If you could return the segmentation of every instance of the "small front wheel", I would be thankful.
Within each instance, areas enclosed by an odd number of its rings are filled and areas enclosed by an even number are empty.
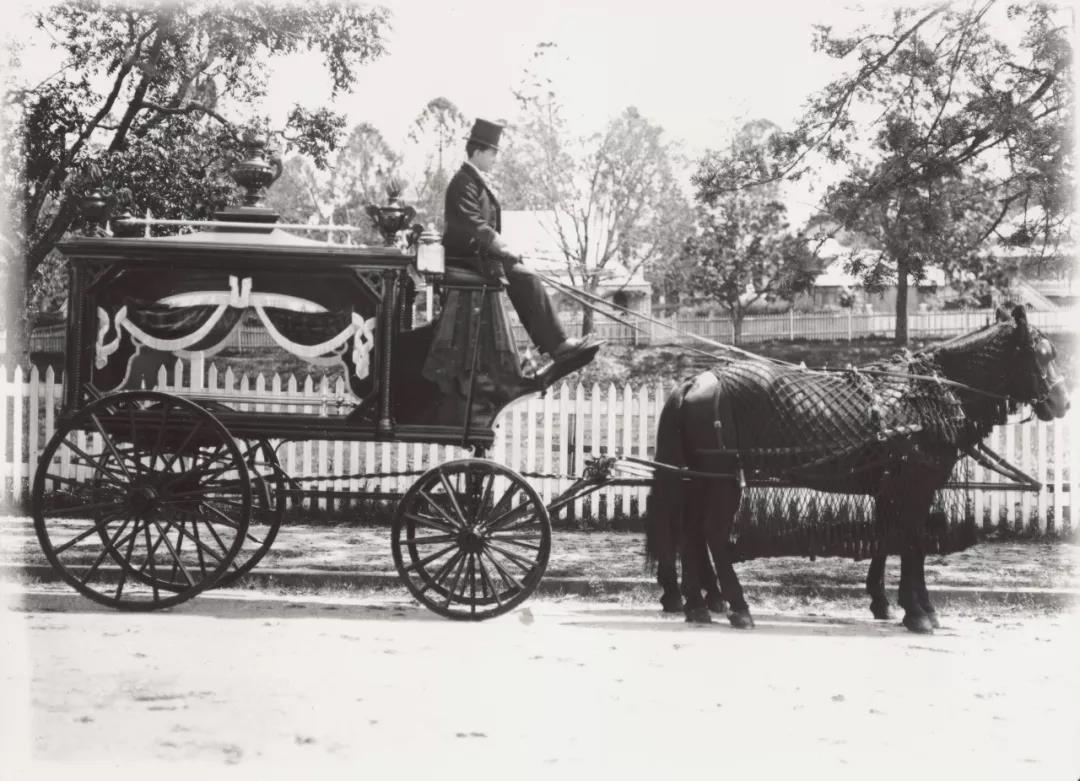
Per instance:
[[[534,489],[516,472],[495,462],[482,459],[462,459],[433,468],[420,477],[401,499],[392,524],[392,544],[395,567],[413,596],[436,613],[452,619],[480,620],[504,614],[524,601],[537,587],[547,566],[551,541],[549,513]]]

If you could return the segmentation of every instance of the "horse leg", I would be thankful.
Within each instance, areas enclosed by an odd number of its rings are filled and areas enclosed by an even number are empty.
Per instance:
[[[920,602],[918,595],[918,563],[923,554],[911,552],[901,555],[901,571],[899,597],[898,602],[905,612],[902,622],[904,626],[912,632],[921,633],[932,633],[934,626]]]
[[[686,621],[692,623],[711,623],[711,615],[703,598],[702,563],[708,556],[704,531],[704,518],[705,506],[702,488],[699,481],[691,481],[687,488],[686,513],[684,517],[684,533],[681,551],[682,577],[682,591]]]
[[[716,571],[722,593],[729,603],[728,619],[733,627],[739,629],[751,629],[755,626],[739,580],[734,569],[727,543],[739,502],[740,490],[737,485],[714,481],[710,505],[713,509],[707,529],[708,541],[716,567]]]
[[[709,550],[714,546],[710,537],[707,547],[702,550],[701,572],[704,583],[706,605],[711,613],[726,614],[728,608],[720,587],[717,574],[709,555]],[[717,558],[717,554],[713,552],[713,559]]]
[[[683,611],[684,604],[680,591],[674,551],[670,557],[658,562],[657,579],[662,591],[661,598],[661,605],[664,613],[678,613]]]
[[[925,581],[925,554],[919,553],[914,555],[916,559],[915,570],[914,574],[915,578],[914,587],[918,603],[926,615],[933,629],[940,629],[940,623],[938,619],[936,611],[931,602]]]
[[[885,581],[886,555],[881,554],[871,557],[866,583],[867,592],[871,595],[870,609],[875,619],[882,620],[889,620],[893,618],[891,607],[886,594]]]

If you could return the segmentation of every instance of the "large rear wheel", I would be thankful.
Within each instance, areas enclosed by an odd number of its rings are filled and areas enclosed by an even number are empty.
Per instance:
[[[252,488],[243,454],[231,435],[211,413],[189,400],[156,391],[128,391],[97,399],[63,421],[41,455],[32,491],[34,526],[45,556],[66,582],[95,602],[125,610],[150,610],[174,606],[215,585],[233,564],[247,533],[252,511]]]

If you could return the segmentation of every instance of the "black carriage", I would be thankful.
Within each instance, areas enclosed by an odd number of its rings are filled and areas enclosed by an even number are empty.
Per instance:
[[[45,556],[71,586],[97,602],[123,609],[147,610],[175,605],[209,588],[230,584],[257,564],[273,543],[294,485],[278,461],[276,447],[290,439],[444,443],[470,449],[473,456],[440,465],[421,475],[398,502],[391,533],[394,562],[409,591],[430,609],[451,618],[480,619],[502,614],[527,598],[544,574],[551,545],[549,510],[520,474],[483,457],[494,440],[494,419],[507,403],[543,389],[575,366],[555,366],[538,375],[524,375],[495,280],[455,269],[417,270],[418,230],[407,248],[333,245],[281,230],[268,210],[252,206],[221,213],[195,232],[161,237],[139,235],[153,220],[114,220],[115,234],[72,239],[59,246],[71,265],[63,407],[57,430],[42,454],[32,489],[34,525]],[[276,394],[272,397],[161,388],[177,355],[212,354],[243,321],[257,318],[277,344],[307,361],[337,365],[347,380],[344,393],[312,408],[312,398]],[[418,283],[435,285],[442,307],[433,322],[414,325],[413,305]],[[569,496],[600,482],[594,476],[579,482]],[[552,510],[571,501],[560,496]]]

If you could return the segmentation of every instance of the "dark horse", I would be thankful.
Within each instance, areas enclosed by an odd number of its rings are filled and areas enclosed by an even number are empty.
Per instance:
[[[657,563],[664,610],[684,609],[688,622],[708,622],[719,597],[716,580],[730,606],[729,619],[736,628],[750,628],[754,624],[733,565],[732,529],[747,481],[767,485],[769,481],[833,495],[873,497],[873,518],[868,546],[871,562],[867,584],[875,617],[889,614],[884,585],[885,556],[897,553],[901,558],[899,602],[905,613],[903,624],[914,632],[930,632],[937,622],[925,583],[923,568],[926,552],[946,552],[930,512],[937,492],[944,487],[960,458],[978,443],[1020,403],[1027,403],[1042,421],[1062,417],[1070,406],[1064,380],[1055,367],[1053,344],[1028,323],[1024,307],[1017,307],[1011,315],[1000,309],[997,323],[916,353],[844,371],[824,372],[754,359],[731,361],[686,382],[668,397],[658,423],[655,461],[678,469],[656,468],[650,491],[646,538],[649,561]],[[677,556],[682,566],[681,596],[676,571]],[[716,565],[715,578],[708,563],[709,550]]]

